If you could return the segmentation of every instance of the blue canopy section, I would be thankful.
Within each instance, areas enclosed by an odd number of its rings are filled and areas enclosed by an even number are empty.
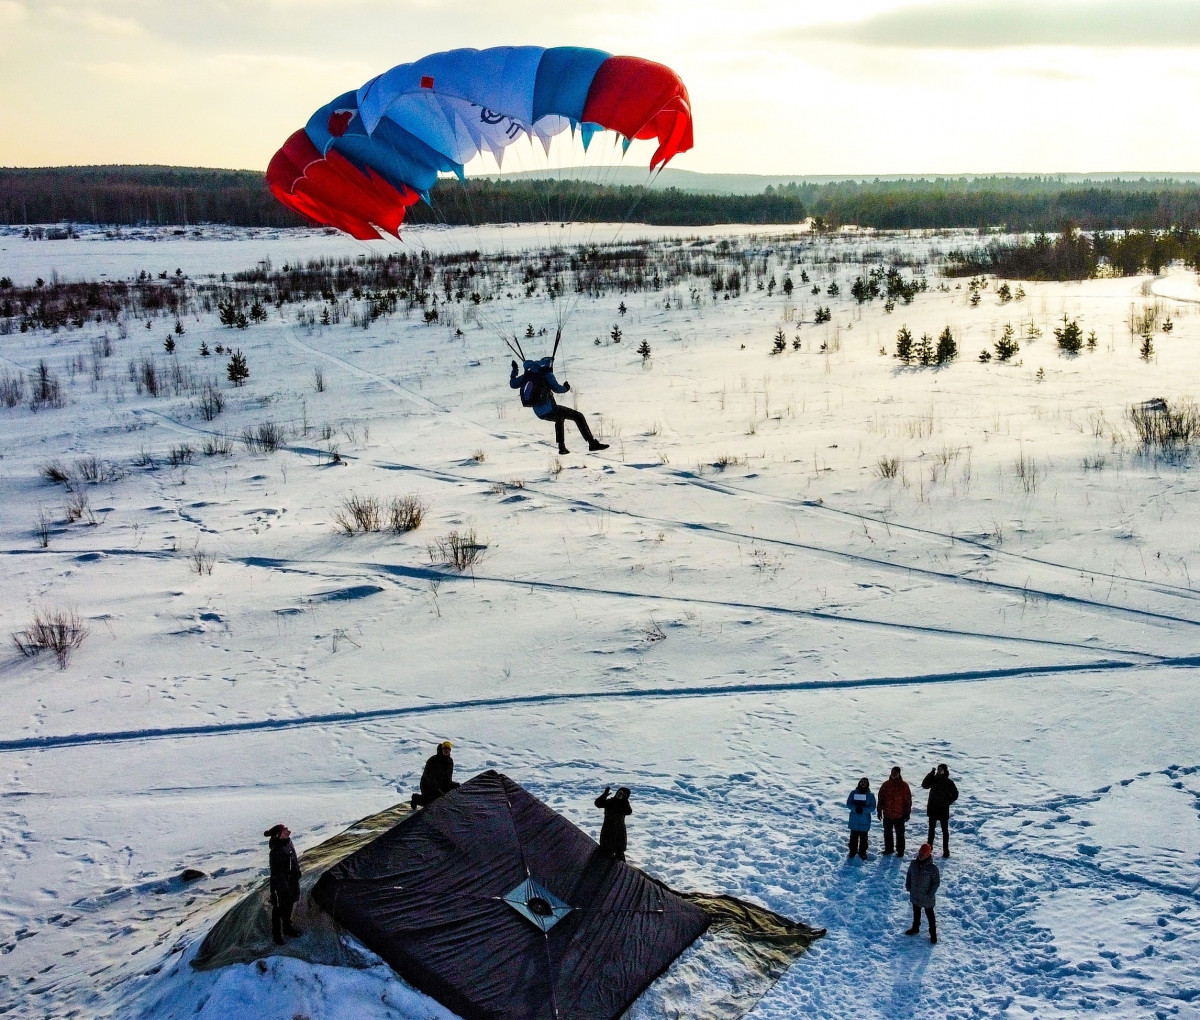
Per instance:
[[[569,118],[573,124],[581,121],[589,89],[598,68],[609,58],[610,54],[601,50],[578,47],[558,47],[545,50],[538,68],[533,96],[532,115],[534,122],[547,114],[556,114]]]
[[[305,131],[316,148],[324,155],[332,148],[363,170],[370,169],[378,173],[396,187],[406,185],[423,194],[433,187],[439,172],[453,172],[462,177],[462,167],[415,136],[389,121],[383,121],[373,135],[368,135],[358,111],[356,91],[350,91],[317,110],[306,124]],[[344,124],[342,135],[335,135],[331,130],[331,120]],[[348,123],[344,123],[346,112],[351,114]]]

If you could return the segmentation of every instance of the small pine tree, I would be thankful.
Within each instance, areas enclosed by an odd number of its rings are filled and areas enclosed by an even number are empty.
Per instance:
[[[1000,339],[996,341],[995,348],[997,360],[1001,362],[1007,362],[1019,351],[1019,345],[1015,338],[1014,327],[1010,324],[1006,324]]]
[[[251,307],[249,315],[250,321],[257,322],[264,322],[268,318],[268,314],[262,304],[256,299],[254,303]]]
[[[649,359],[651,355],[651,348],[647,340],[643,340],[637,349],[637,353],[642,356],[643,362]]]
[[[975,289],[972,289],[969,303],[973,308],[979,305],[981,301],[981,297],[979,291]]]
[[[1172,320],[1169,315],[1164,320],[1162,324],[1162,331],[1166,334],[1173,332],[1174,325]]]
[[[826,292],[828,296],[835,297],[839,295],[840,289],[836,281],[832,281],[829,285]]]
[[[1097,333],[1093,330],[1089,332],[1087,339],[1087,345],[1090,350],[1095,350],[1098,343]]]
[[[1000,303],[1005,304],[1012,300],[1012,291],[1007,283],[1003,283],[999,288],[997,292]]]
[[[233,352],[227,366],[227,377],[232,384],[239,387],[243,385],[250,374],[245,356],[239,349]]]
[[[610,333],[610,338],[614,344],[620,344],[623,334],[619,326],[614,326]]]
[[[905,365],[910,364],[914,356],[913,345],[913,337],[911,331],[904,325],[899,331],[897,335],[895,356]]]
[[[618,307],[618,311],[621,316],[624,316],[627,312],[627,308],[623,300]]]
[[[329,326],[331,322],[330,310],[327,306],[323,308],[320,320],[321,326]]]
[[[992,359],[992,353],[988,348],[983,348],[978,356],[978,360],[983,363],[989,363]]]
[[[1026,293],[1022,285],[1019,284],[1015,292],[1014,297],[1015,300],[1019,301],[1025,299]]]
[[[787,344],[786,336],[781,326],[777,331],[773,338],[772,355],[778,355],[782,353],[786,350]]]
[[[227,301],[218,302],[219,321],[223,326],[232,327],[236,324],[239,310],[232,298]]]
[[[937,365],[944,365],[955,359],[958,355],[957,343],[949,326],[946,326],[939,336],[935,352],[935,361]]]
[[[1054,333],[1058,346],[1063,352],[1073,355],[1078,354],[1082,347],[1083,341],[1083,333],[1077,321],[1071,320],[1064,314],[1062,327],[1055,327]]]
[[[820,294],[820,285],[814,284],[811,290],[811,294],[815,296]]]
[[[810,279],[806,270],[802,270],[801,275],[801,283],[809,283]]]
[[[535,338],[535,330],[532,324],[528,324],[524,336],[526,339],[530,339]]]
[[[174,338],[168,334],[164,341],[164,348],[167,354],[173,354],[175,350],[176,346]]]
[[[782,285],[783,292],[786,297],[791,297],[794,287],[793,282],[790,275],[785,275]]]
[[[236,314],[234,324],[239,330],[243,330],[247,329],[249,325],[249,321],[244,311],[238,310]]]
[[[180,336],[184,335],[185,329],[181,321],[177,319],[174,326],[174,333]]]
[[[801,340],[798,336],[792,340],[792,348],[795,352],[801,350],[802,344]]]
[[[202,341],[200,347],[199,352],[202,357],[206,357],[210,356],[210,350],[206,342]]]
[[[1139,354],[1142,359],[1147,362],[1153,358],[1154,354],[1153,338],[1151,332],[1148,328],[1142,335],[1142,343],[1139,350]]]
[[[916,344],[914,350],[914,354],[918,362],[923,366],[928,366],[934,363],[935,355],[935,349],[932,337],[928,333],[924,333]]]

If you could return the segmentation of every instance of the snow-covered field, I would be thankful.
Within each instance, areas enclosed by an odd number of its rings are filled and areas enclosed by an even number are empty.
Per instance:
[[[613,444],[604,455],[554,454],[550,432],[507,389],[509,351],[459,308],[433,326],[399,312],[364,329],[297,325],[293,305],[242,332],[193,314],[173,356],[161,348],[172,321],[132,322],[97,381],[85,356],[104,327],[0,336],[0,371],[28,373],[43,358],[67,388],[66,407],[0,409],[0,631],[20,631],[39,608],[76,608],[90,632],[66,668],[8,651],[1,662],[0,1013],[13,1016],[424,1017],[441,1014],[382,968],[347,973],[282,959],[198,975],[185,962],[209,926],[266,865],[263,828],[285,819],[302,849],[408,794],[436,740],[451,738],[462,776],[495,766],[595,834],[593,799],[607,782],[632,787],[631,860],[680,888],[725,891],[830,930],[759,1005],[754,1018],[1200,1016],[1200,547],[1195,462],[1141,456],[1125,413],[1133,402],[1196,395],[1200,356],[1195,274],[1025,286],[1025,299],[1000,305],[993,282],[973,308],[965,281],[931,289],[891,312],[848,296],[863,250],[915,255],[975,242],[970,236],[804,239],[800,261],[822,293],[745,290],[731,301],[649,292],[581,300],[557,363],[577,403]],[[908,938],[902,864],[887,858],[845,862],[845,797],[861,774],[877,785],[897,763],[913,785],[943,760],[961,788],[939,900],[940,944]],[[181,269],[192,277],[364,249],[315,231],[48,242],[0,236],[0,277],[84,279]],[[252,375],[209,423],[190,397],[139,397],[125,373],[130,358],[180,359],[197,372],[224,368],[198,355],[200,341],[242,348]],[[343,536],[331,520],[349,494],[423,497],[430,511],[415,533]],[[945,369],[902,368],[891,355],[901,324],[919,334],[953,328],[961,358]],[[45,464],[93,456],[120,466],[116,481],[62,487],[43,478]],[[471,529],[486,548],[472,571],[456,574],[428,550],[439,537]],[[1126,320],[1157,300],[1175,325],[1145,362]],[[1066,313],[1098,337],[1075,359],[1058,354],[1052,331]],[[413,231],[416,249],[482,248],[479,231]],[[287,427],[285,449],[250,454],[240,432],[267,420]],[[1010,365],[975,360],[1010,321],[1022,343]],[[511,321],[554,328],[549,303],[537,297],[507,306]],[[494,251],[540,240],[496,227]],[[64,505],[81,492],[91,514],[67,524]],[[203,455],[218,433],[233,438],[233,454]],[[923,839],[919,789],[909,846]],[[168,452],[186,443],[192,459],[172,468]],[[50,523],[46,549],[34,534],[39,511]],[[816,305],[830,305],[832,322],[812,325]],[[768,354],[780,325],[789,349]],[[184,866],[210,876],[184,887]],[[622,238],[671,235],[628,227]]]

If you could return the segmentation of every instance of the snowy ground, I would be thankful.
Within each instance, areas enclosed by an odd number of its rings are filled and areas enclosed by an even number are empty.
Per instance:
[[[929,238],[816,241],[806,268],[821,285],[840,280],[840,298],[746,292],[738,299],[665,310],[659,293],[583,301],[559,361],[577,402],[613,443],[606,455],[554,457],[549,428],[522,409],[506,386],[509,354],[486,329],[393,317],[370,328],[301,328],[279,316],[236,336],[253,374],[211,424],[185,399],[138,397],[123,376],[128,358],[162,354],[163,323],[119,341],[105,380],[69,368],[100,329],[0,337],[0,369],[27,371],[45,357],[70,385],[66,408],[0,410],[0,628],[19,630],[37,607],[76,606],[91,632],[67,668],[6,653],[0,743],[0,1011],[14,1016],[413,1017],[434,1013],[384,968],[344,974],[283,960],[201,976],[185,965],[189,950],[266,862],[261,830],[285,819],[304,848],[408,794],[434,742],[450,737],[462,775],[496,766],[594,833],[600,825],[590,801],[607,782],[632,787],[631,858],[678,887],[731,892],[830,931],[754,1012],[757,1020],[797,1017],[1197,1016],[1200,1009],[1200,688],[1200,547],[1195,466],[1139,456],[1124,412],[1133,401],[1195,395],[1200,346],[1194,275],[1025,286],[1026,299],[1000,306],[992,285],[974,309],[954,282],[886,315],[878,301],[859,310],[847,294],[860,265],[840,261],[863,247],[925,251]],[[897,763],[912,784],[945,760],[961,789],[939,903],[940,945],[899,935],[909,919],[899,863],[845,863],[845,797],[861,774],[877,785]],[[84,278],[179,267],[194,275],[347,250],[349,242],[308,231],[222,239],[163,236],[130,253],[130,241],[1,239],[0,276]],[[421,495],[431,507],[422,529],[405,536],[339,536],[330,517],[347,494]],[[124,478],[85,487],[96,524],[63,520],[68,491],[41,478],[42,465],[91,455],[120,463]],[[889,354],[902,323],[918,334],[953,327],[963,356],[946,370],[901,368]],[[270,419],[291,429],[283,452],[203,457],[204,440]],[[429,542],[467,527],[488,547],[471,575],[430,563]],[[1143,362],[1126,317],[1158,299],[1175,324]],[[1006,322],[1043,329],[1008,366],[974,360]],[[1065,312],[1098,335],[1097,349],[1070,360],[1057,353],[1051,331]],[[198,345],[233,336],[206,317],[188,320],[176,356],[199,367]],[[803,349],[767,354],[788,303]],[[551,322],[537,299],[510,311],[515,321]],[[436,231],[440,244],[480,247],[478,232]],[[169,468],[167,450],[184,442],[196,448],[191,464]],[[47,549],[32,534],[39,509],[54,522]],[[211,876],[185,888],[173,878],[186,866]],[[215,555],[211,575],[193,572],[193,552]],[[810,324],[817,303],[833,307],[830,325]],[[620,322],[624,342],[592,344]],[[897,478],[881,478],[880,461],[895,457]]]

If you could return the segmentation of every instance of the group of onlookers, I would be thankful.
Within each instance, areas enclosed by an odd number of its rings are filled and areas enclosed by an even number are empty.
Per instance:
[[[948,826],[950,807],[958,799],[958,788],[949,775],[948,766],[944,763],[931,770],[922,782],[922,788],[929,791],[926,811],[928,819],[928,836],[908,870],[905,883],[913,909],[913,924],[905,933],[913,936],[920,931],[922,909],[928,919],[931,943],[937,943],[935,908],[936,891],[940,883],[940,872],[933,860],[933,843],[939,823],[942,831],[942,858],[950,857]],[[897,765],[891,769],[890,778],[880,786],[878,798],[871,792],[869,779],[863,776],[847,799],[850,832],[848,859],[867,859],[869,835],[874,817],[884,825],[884,856],[904,857],[905,851],[905,827],[911,815],[913,796]]]

